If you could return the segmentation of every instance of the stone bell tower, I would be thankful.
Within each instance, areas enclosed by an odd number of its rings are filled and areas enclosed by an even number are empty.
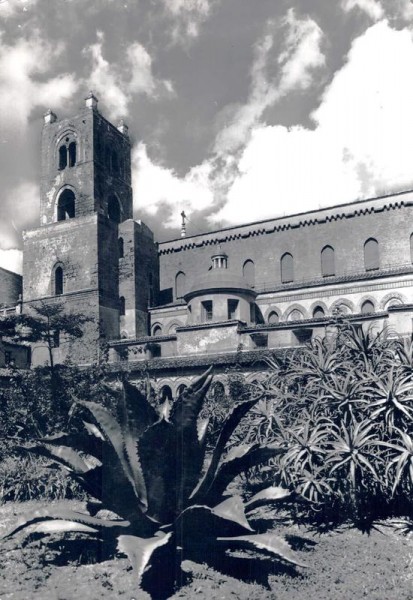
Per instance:
[[[91,320],[85,327],[83,337],[75,342],[75,347],[71,348],[69,342],[55,350],[57,361],[69,357],[77,363],[90,363],[97,359],[103,342],[120,338],[121,323],[128,313],[128,336],[145,335],[149,289],[146,279],[153,280],[157,265],[152,233],[145,227],[145,261],[141,261],[134,235],[129,247],[125,248],[123,229],[129,230],[133,221],[130,146],[127,126],[121,121],[116,128],[98,112],[98,99],[90,92],[83,107],[77,115],[59,120],[50,109],[45,115],[42,134],[41,171],[40,227],[24,233],[23,275],[24,279],[24,310],[30,311],[30,307],[40,301],[63,304],[66,311],[86,314]],[[122,280],[122,265],[126,253],[134,255],[133,273],[127,272],[128,278],[138,278],[142,287],[138,303],[134,287],[128,286],[125,295]],[[42,363],[33,352],[33,364]]]

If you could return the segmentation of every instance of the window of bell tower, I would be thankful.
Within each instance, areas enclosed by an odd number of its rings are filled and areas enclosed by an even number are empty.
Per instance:
[[[59,170],[62,170],[66,168],[67,164],[67,150],[66,145],[62,145],[59,149]]]
[[[75,196],[72,190],[66,189],[61,194],[58,199],[57,212],[57,221],[62,221],[71,218],[75,218]]]
[[[76,165],[76,142],[71,142],[68,147],[69,165],[69,167],[72,167]]]

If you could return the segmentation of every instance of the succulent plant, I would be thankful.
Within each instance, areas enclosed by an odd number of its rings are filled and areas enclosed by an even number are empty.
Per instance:
[[[223,423],[217,442],[210,456],[206,456],[207,421],[198,418],[212,378],[210,368],[181,394],[172,406],[166,402],[158,413],[138,388],[124,380],[119,392],[119,413],[117,417],[99,403],[76,401],[94,418],[84,422],[85,430],[78,433],[59,433],[41,440],[28,449],[63,465],[93,499],[87,503],[89,514],[68,510],[42,509],[25,516],[6,537],[14,535],[30,526],[38,532],[78,531],[117,539],[117,549],[128,556],[136,572],[139,585],[155,599],[166,599],[187,580],[181,565],[184,559],[207,563],[218,569],[231,561],[236,563],[242,561],[242,570],[247,573],[259,554],[294,565],[301,564],[285,540],[273,534],[254,532],[249,521],[251,514],[258,506],[283,500],[289,496],[289,491],[276,487],[268,487],[245,502],[240,495],[228,493],[228,486],[238,474],[285,451],[273,445],[263,446],[259,444],[241,445],[226,451],[227,443],[238,424],[259,399],[255,398],[237,404]],[[109,520],[97,516],[101,508],[108,509],[119,517]],[[227,551],[245,549],[254,551],[229,557]]]

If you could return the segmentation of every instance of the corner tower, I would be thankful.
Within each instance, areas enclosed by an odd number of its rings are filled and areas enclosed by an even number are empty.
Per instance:
[[[30,312],[32,306],[42,302],[64,305],[65,312],[80,313],[90,317],[81,339],[61,344],[56,350],[56,363],[69,357],[76,363],[89,363],[97,360],[103,342],[118,339],[127,319],[128,336],[147,335],[147,297],[150,292],[149,282],[157,268],[157,255],[152,233],[145,227],[144,236],[137,235],[125,236],[125,232],[143,229],[133,221],[131,178],[130,144],[127,126],[122,122],[116,127],[99,113],[95,96],[90,93],[82,110],[75,116],[59,120],[50,109],[45,115],[42,134],[40,228],[24,232],[23,287],[24,312]],[[46,359],[39,348],[34,350],[33,364],[41,364]],[[131,253],[133,260],[126,270],[124,264]],[[138,290],[127,283],[131,280],[139,283]]]

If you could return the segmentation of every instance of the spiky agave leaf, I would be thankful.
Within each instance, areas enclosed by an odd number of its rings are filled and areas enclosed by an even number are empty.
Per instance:
[[[50,447],[45,444],[41,446],[40,445],[19,447],[28,452],[51,459],[61,464],[72,471],[77,474],[82,474],[92,469],[98,464],[96,459],[91,456],[82,456],[75,450],[69,447],[65,446]]]
[[[123,470],[133,489],[140,509],[145,512],[147,508],[146,488],[142,472],[137,458],[132,467],[125,449],[125,441],[124,432],[114,416],[105,408],[94,402],[78,401],[78,403],[88,409],[92,414],[101,427],[103,432],[110,442],[118,458],[120,465]]]
[[[247,514],[251,512],[260,506],[271,503],[285,500],[291,497],[292,493],[288,490],[284,488],[277,486],[271,486],[260,491],[256,494],[245,503],[246,512]]]
[[[233,537],[218,537],[217,541],[222,543],[228,548],[243,549],[259,551],[287,562],[296,566],[305,567],[307,566],[298,560],[295,553],[285,539],[275,535],[266,533],[268,534],[256,534]]]
[[[215,477],[218,466],[221,460],[227,444],[232,434],[241,420],[258,401],[260,398],[259,396],[253,399],[243,402],[235,406],[224,422],[221,431],[214,449],[212,455],[210,463],[205,474],[191,494],[191,500],[196,503],[202,503],[207,495]]]
[[[89,515],[68,509],[51,509],[39,509],[21,517],[15,527],[4,535],[1,539],[6,539],[26,529],[30,526],[51,521],[56,521],[72,522],[74,526],[83,525],[94,529],[97,531],[104,529],[115,529],[115,534],[123,530],[127,530],[131,527],[129,521],[121,520],[104,520],[89,516]]]
[[[101,460],[102,456],[102,446],[105,442],[105,438],[99,431],[97,427],[91,424],[84,422],[85,424],[86,432],[67,433],[63,432],[59,432],[50,436],[48,436],[38,439],[39,443],[55,446],[63,446],[72,448],[73,450],[77,450],[89,455],[91,455]],[[95,432],[91,434],[91,429],[92,425],[100,435],[99,437]]]

